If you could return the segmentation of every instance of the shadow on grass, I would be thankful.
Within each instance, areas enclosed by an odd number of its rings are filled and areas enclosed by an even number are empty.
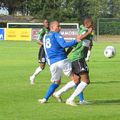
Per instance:
[[[109,63],[107,62],[114,63],[120,63],[120,61],[119,60],[115,60],[111,61],[111,59],[106,59],[108,60],[100,61],[94,61],[96,60],[90,62],[98,63],[102,62],[106,62]]]
[[[90,102],[90,105],[108,105],[113,104],[111,105],[115,104],[120,105],[120,99],[113,99],[109,100],[95,100]]]
[[[107,81],[105,82],[91,82],[91,84],[103,84],[116,83],[120,83],[120,81]]]

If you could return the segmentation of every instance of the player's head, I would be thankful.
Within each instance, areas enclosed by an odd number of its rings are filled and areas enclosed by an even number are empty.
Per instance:
[[[83,22],[84,26],[87,28],[89,28],[93,26],[93,22],[91,18],[85,18]]]
[[[49,27],[49,24],[48,19],[44,19],[43,22],[44,27],[47,28]]]
[[[61,29],[60,24],[58,21],[54,21],[50,23],[50,30],[56,32],[60,32]]]

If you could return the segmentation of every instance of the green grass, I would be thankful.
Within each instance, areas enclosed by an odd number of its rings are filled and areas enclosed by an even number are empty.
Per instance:
[[[92,51],[91,61],[88,63],[90,71],[90,75],[91,83],[84,93],[86,99],[92,103],[88,105],[78,105],[77,107],[73,107],[69,106],[64,103],[58,103],[55,99],[51,97],[48,103],[42,105],[38,103],[38,99],[44,96],[50,84],[50,72],[48,66],[46,68],[36,79],[36,82],[34,86],[29,85],[29,77],[34,71],[38,65],[37,61],[37,57],[39,46],[34,42],[22,42],[4,41],[0,41],[0,120],[119,120],[120,118],[120,42],[96,42]],[[106,45],[113,45],[116,49],[117,53],[115,57],[111,59],[108,59],[103,56],[103,51]],[[63,98],[65,99],[70,95],[73,90],[71,90],[63,95]],[[69,80],[66,76],[62,80],[62,86]],[[75,99],[78,101],[78,98]]]

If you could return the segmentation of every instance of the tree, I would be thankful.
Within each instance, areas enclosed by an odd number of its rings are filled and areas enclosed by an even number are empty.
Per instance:
[[[120,0],[111,0],[112,4],[112,9],[111,13],[113,17],[117,17],[118,18],[119,17],[120,19]]]
[[[120,4],[120,0],[90,0],[90,6],[89,11],[88,11],[91,16],[93,16],[94,19],[101,18],[109,18],[120,17],[120,6],[119,8]]]
[[[27,0],[0,0],[0,6],[2,7],[6,7],[7,8],[10,15],[12,15],[13,14],[23,6],[23,3]]]
[[[51,20],[58,20],[62,22],[77,22],[81,23],[82,19],[88,16],[90,16],[92,17],[94,21],[98,18],[105,17],[112,17],[110,18],[116,17],[120,17],[120,0],[0,0],[0,6],[8,8],[9,13],[10,15],[15,13],[17,11],[21,11],[23,14],[26,13],[39,19],[42,19],[46,17],[50,19]]]
[[[36,0],[29,0],[27,1],[28,11],[29,11],[31,15],[41,18],[41,19],[46,17],[50,19],[60,19],[58,20],[62,19],[60,18],[62,14],[62,10],[61,7],[64,0],[58,0],[60,1],[56,0],[38,0],[40,1]]]
[[[90,6],[90,0],[74,0],[72,6],[73,4],[74,13],[77,18],[77,19],[81,24],[81,22],[84,18],[89,16],[89,11],[88,13]]]

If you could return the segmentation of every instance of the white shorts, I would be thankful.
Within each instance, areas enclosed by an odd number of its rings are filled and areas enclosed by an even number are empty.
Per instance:
[[[51,82],[60,81],[62,76],[62,72],[63,73],[67,76],[70,76],[72,71],[72,68],[70,60],[66,59],[63,60],[55,63],[50,66],[51,76]]]

